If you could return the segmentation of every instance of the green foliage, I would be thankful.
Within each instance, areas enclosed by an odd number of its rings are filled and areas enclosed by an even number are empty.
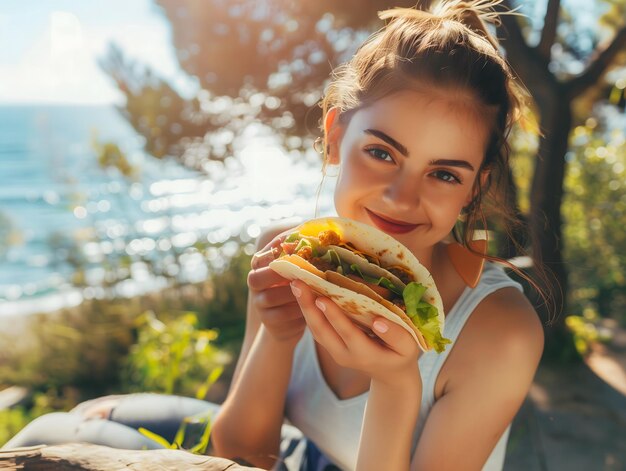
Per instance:
[[[583,356],[590,352],[591,344],[599,342],[608,342],[611,337],[598,327],[599,316],[593,309],[587,308],[582,316],[568,316],[566,319],[566,325],[573,332],[575,347],[579,354]]]
[[[139,169],[131,164],[125,154],[116,143],[110,142],[102,143],[98,141],[97,134],[92,137],[92,145],[97,155],[98,164],[102,169],[113,168],[118,170],[123,177],[130,179],[137,179],[139,176]]]
[[[153,312],[148,311],[137,319],[138,329],[138,341],[131,348],[122,373],[123,382],[130,392],[151,391],[189,396],[195,396],[198,391],[207,391],[209,385],[216,381],[215,371],[220,372],[231,358],[212,344],[217,337],[217,331],[197,328],[197,316],[191,312],[183,312],[165,323],[156,318]]]
[[[231,257],[223,268],[214,270],[209,281],[209,300],[199,316],[202,327],[216,328],[219,332],[218,345],[231,346],[233,350],[238,350],[238,346],[242,340],[244,335],[247,304],[247,276],[250,269],[251,256],[244,250],[241,248]]]
[[[573,150],[568,154],[569,170],[565,180],[566,195],[563,206],[565,246],[565,257],[570,267],[571,307],[574,312],[581,312],[590,307],[604,317],[612,317],[626,324],[626,233],[623,228],[626,217],[626,139],[622,131],[616,130],[605,135],[595,119],[589,118],[586,125],[575,128],[572,138]]]
[[[177,432],[171,444],[163,437],[149,430],[142,427],[138,429],[140,433],[162,445],[164,447],[170,449],[184,449],[193,453],[202,454],[206,452],[209,443],[211,427],[212,412],[204,412],[185,418],[177,431]]]
[[[59,397],[56,391],[52,390],[45,392],[35,393],[31,400],[31,404],[27,405],[22,405],[12,408],[0,410],[0,447],[4,444],[31,421],[40,416],[58,409],[64,406],[63,401]]]
[[[133,334],[133,318],[139,314],[137,302],[130,302],[126,300],[109,301],[90,301],[77,308],[65,310],[57,314],[45,314],[32,316],[22,334],[16,337],[3,335],[1,339],[3,347],[0,351],[0,384],[12,384],[24,386],[40,391],[51,389],[76,388],[84,392],[88,396],[96,392],[104,392],[118,383],[118,372],[123,358],[134,341]]]
[[[240,248],[230,260],[217,248],[203,247],[202,251],[213,250],[215,256],[225,263],[205,282],[194,285],[176,286],[157,292],[130,299],[87,300],[77,307],[62,310],[58,313],[30,316],[19,337],[0,332],[0,385],[22,385],[37,391],[44,391],[50,388],[74,388],[80,392],[79,401],[92,396],[133,389],[129,375],[122,378],[120,372],[128,362],[125,358],[138,338],[140,329],[137,319],[148,311],[156,313],[162,321],[153,320],[152,326],[161,322],[168,326],[171,319],[181,318],[179,323],[166,328],[168,336],[184,335],[183,340],[175,340],[173,336],[167,341],[177,345],[178,362],[187,361],[190,352],[181,347],[186,342],[213,355],[212,359],[199,359],[197,363],[180,367],[192,369],[183,373],[191,375],[189,382],[176,383],[175,372],[169,373],[169,383],[154,381],[154,387],[166,392],[174,383],[174,391],[194,395],[196,390],[204,388],[205,394],[208,375],[217,365],[226,366],[225,353],[217,353],[216,349],[226,347],[233,352],[237,351],[243,338],[246,307],[246,278],[251,258]],[[141,384],[150,383],[151,373],[136,372]],[[144,333],[142,348],[148,348],[148,334]],[[183,314],[189,310],[199,321]],[[144,368],[150,372],[149,362],[145,360]],[[144,318],[144,329],[150,326]]]
[[[107,57],[100,61],[100,65],[115,81],[126,98],[126,105],[120,111],[139,134],[146,139],[145,150],[153,156],[160,159],[173,155],[182,156],[184,146],[197,146],[203,142],[203,137],[206,132],[231,125],[227,122],[210,123],[206,113],[201,112],[200,102],[197,98],[189,99],[183,98],[165,81],[156,76],[151,69],[125,57],[122,51],[113,44],[109,49]],[[185,161],[190,168],[202,170],[202,160],[194,158],[186,158]],[[110,147],[111,154],[117,162],[122,162],[115,147]],[[119,169],[125,174],[123,169],[131,169],[124,164]],[[205,150],[212,154],[209,145]],[[223,152],[221,158],[226,157]]]
[[[70,409],[83,400],[113,392],[157,391],[204,398],[230,361],[230,356],[213,345],[218,331],[198,328],[195,313],[166,309],[180,304],[180,289],[129,300],[122,299],[86,302],[73,310],[66,310],[56,315],[48,314],[33,317],[32,322],[16,340],[6,334],[0,339],[3,347],[0,351],[0,386],[14,384],[30,387],[34,391],[32,403],[0,412],[0,444],[5,442],[31,420],[47,412]],[[204,452],[210,431],[210,416],[192,416],[182,424],[177,446],[197,452]],[[144,310],[145,306],[161,311],[165,322],[158,320],[151,310]]]
[[[208,329],[197,329],[197,316],[190,312],[182,313],[164,324],[149,310],[138,319],[139,329],[138,341],[131,349],[123,375],[125,382],[131,391],[154,391],[168,394],[193,395],[199,399],[203,399],[211,387],[221,375],[225,365],[231,358],[212,344],[217,337],[217,331]],[[139,432],[163,445],[165,448],[186,449],[194,453],[204,453],[208,445],[211,428],[211,413],[204,412],[184,419],[179,428],[172,443],[155,433],[144,428],[139,428]]]

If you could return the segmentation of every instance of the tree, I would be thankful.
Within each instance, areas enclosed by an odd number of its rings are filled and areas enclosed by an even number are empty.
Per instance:
[[[220,160],[232,153],[236,139],[253,120],[264,124],[283,137],[286,147],[303,149],[310,145],[317,132],[320,110],[316,105],[331,70],[350,56],[365,37],[381,25],[376,16],[377,11],[395,6],[413,7],[416,1],[360,0],[298,2],[286,0],[154,0],[172,24],[174,44],[181,67],[198,82],[199,93],[192,99],[183,98],[162,80],[124,60],[121,51],[113,49],[104,65],[129,99],[125,112],[129,120],[146,139],[146,148],[159,157],[171,155],[189,167],[206,171],[206,160]],[[543,25],[538,31],[540,38],[535,46],[525,37],[533,34],[532,24],[512,15],[504,15],[498,32],[506,38],[502,44],[514,69],[533,95],[542,132],[530,190],[530,211],[526,217],[531,231],[538,243],[532,251],[554,272],[555,280],[547,287],[559,309],[565,304],[568,277],[562,254],[562,226],[561,211],[566,154],[572,128],[608,90],[603,78],[610,68],[625,61],[620,55],[626,48],[626,28],[623,24],[626,1],[614,0],[602,18],[603,30],[616,32],[607,43],[594,31],[584,32],[592,48],[572,40],[578,25],[557,0],[549,0]],[[549,342],[556,350],[574,352],[561,315],[549,333]],[[572,71],[570,64],[585,63],[583,72]],[[505,0],[502,4],[510,9],[517,5]],[[159,93],[165,94],[167,100],[155,100]],[[143,111],[144,102],[149,102],[148,111]]]
[[[571,74],[563,64],[559,68],[557,62],[567,57],[554,57],[555,46],[559,45],[572,56],[580,60],[585,52],[568,43],[568,37],[558,28],[564,12],[560,0],[549,0],[539,42],[532,47],[524,36],[520,22],[514,15],[503,15],[501,31],[506,37],[505,45],[508,59],[531,93],[537,106],[542,134],[530,191],[529,229],[538,243],[533,252],[555,275],[555,282],[549,289],[558,309],[562,310],[566,302],[568,276],[562,253],[562,219],[561,210],[566,164],[566,159],[572,127],[580,122],[584,115],[590,113],[590,107],[573,108],[576,100],[588,94],[597,96],[598,88],[602,89],[602,80],[608,70],[624,59],[617,56],[626,51],[626,25],[613,19],[625,17],[626,2],[613,2],[611,11],[604,16],[604,23],[614,29],[619,27],[611,39],[599,43],[586,57],[584,71]],[[572,343],[563,340],[569,338],[561,315],[550,332],[546,346],[556,346],[559,354],[563,354],[563,347]],[[510,10],[514,5],[508,0],[504,4]]]

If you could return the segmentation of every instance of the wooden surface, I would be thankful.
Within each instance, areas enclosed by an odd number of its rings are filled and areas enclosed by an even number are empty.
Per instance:
[[[163,471],[194,471],[198,470],[209,471],[238,471],[242,470],[249,471],[260,469],[243,466],[227,459],[193,454],[182,450],[124,450],[89,444],[67,444],[51,446],[38,446],[5,450],[0,450],[0,470],[18,470],[95,471],[130,470]]]

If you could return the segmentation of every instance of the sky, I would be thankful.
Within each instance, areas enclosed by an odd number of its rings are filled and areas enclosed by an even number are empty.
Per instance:
[[[180,69],[173,50],[170,25],[153,0],[0,0],[0,105],[21,103],[38,104],[123,104],[125,99],[98,64],[98,59],[105,55],[109,44],[113,42],[120,46],[126,56],[150,66],[183,95],[194,90],[194,84]],[[577,11],[577,17],[588,17],[590,21],[595,21],[589,3],[582,0],[564,0],[564,4]],[[525,13],[541,17],[545,7],[545,0],[536,0]]]
[[[41,104],[123,104],[124,98],[96,61],[105,55],[110,42],[120,45],[126,55],[150,66],[179,90],[190,85],[178,66],[171,41],[171,29],[161,10],[150,0],[108,0],[101,2],[78,0],[1,0],[0,5],[0,104],[36,103]]]

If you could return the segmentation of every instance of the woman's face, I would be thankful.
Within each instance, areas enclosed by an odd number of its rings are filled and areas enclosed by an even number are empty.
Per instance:
[[[402,91],[388,96],[354,113],[347,126],[336,133],[337,139],[329,138],[331,163],[338,154],[340,169],[334,199],[338,215],[374,225],[397,239],[419,256],[423,254],[427,258],[433,246],[450,233],[462,208],[473,199],[474,181],[478,174],[486,148],[489,130],[483,119],[468,107],[413,91]]]

